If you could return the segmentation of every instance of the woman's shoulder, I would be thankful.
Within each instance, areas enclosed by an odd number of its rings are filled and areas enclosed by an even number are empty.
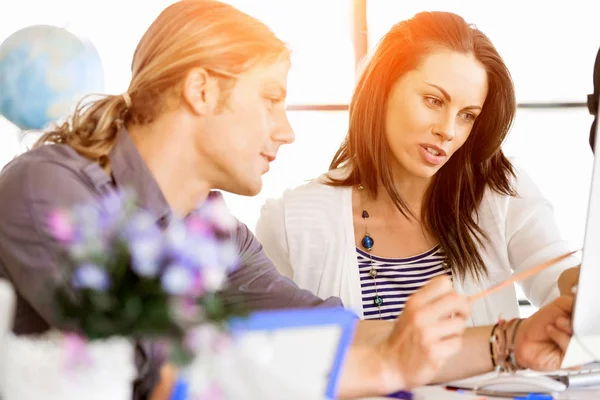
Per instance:
[[[510,159],[513,166],[514,174],[510,178],[511,187],[514,193],[510,194],[500,193],[488,187],[486,189],[478,210],[478,220],[480,225],[486,232],[492,229],[500,229],[504,232],[508,227],[515,226],[520,226],[524,223],[541,208],[551,207],[552,206],[539,188],[534,179],[530,176],[525,167],[516,160]]]
[[[487,187],[484,193],[484,200],[506,203],[517,201],[527,198],[537,198],[542,197],[540,189],[525,167],[517,160],[513,158],[509,158],[513,172],[509,177],[509,184],[514,193],[512,195],[501,193],[489,187]]]
[[[336,202],[350,189],[347,187],[333,185],[334,179],[338,178],[336,171],[332,172],[326,172],[319,176],[293,188],[288,189],[284,191],[281,197],[284,203],[289,203],[298,201],[303,202]]]
[[[310,221],[316,218],[323,221],[333,219],[343,208],[350,188],[330,185],[329,182],[331,177],[329,173],[325,173],[320,176],[293,188],[286,189],[280,196],[267,199],[261,210],[261,219],[268,219],[275,216],[279,219],[284,219],[287,221]]]

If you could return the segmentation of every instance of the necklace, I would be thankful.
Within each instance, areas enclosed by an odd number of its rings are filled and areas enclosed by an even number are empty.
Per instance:
[[[369,232],[367,221],[369,217],[369,213],[364,206],[364,197],[361,193],[362,212],[361,216],[364,222],[364,235],[361,241],[361,246],[368,252],[370,265],[369,271],[369,275],[373,280],[375,292],[373,299],[373,304],[377,307],[379,315],[379,319],[382,319],[381,307],[384,305],[384,298],[379,294],[377,284],[377,278],[378,272],[373,263],[372,253],[371,252],[375,243],[374,239]],[[443,260],[442,266],[447,275],[449,273],[448,268],[448,264],[446,260]],[[364,186],[360,183],[357,187],[360,193],[364,190]],[[450,274],[450,279],[453,279],[451,272]]]
[[[365,232],[361,242],[362,247],[367,251],[369,255],[370,263],[369,275],[373,280],[375,291],[375,295],[373,298],[373,304],[377,307],[380,319],[382,319],[381,312],[381,308],[384,303],[383,298],[379,295],[378,291],[376,278],[377,276],[377,271],[373,264],[372,254],[371,251],[374,245],[374,240],[368,231],[367,220],[370,217],[367,211],[364,207],[364,199],[361,194],[361,200],[363,207],[362,216],[364,223]],[[364,188],[362,184],[358,184],[358,190],[362,192]]]

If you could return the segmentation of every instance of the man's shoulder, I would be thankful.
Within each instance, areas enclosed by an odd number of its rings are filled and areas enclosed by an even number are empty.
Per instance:
[[[244,261],[248,258],[253,256],[262,251],[262,245],[260,242],[246,224],[236,219],[236,226],[234,230],[234,239],[238,249],[240,258]]]
[[[79,155],[69,146],[52,144],[39,147],[28,151],[15,158],[0,173],[0,206],[8,213],[16,207],[20,208],[24,205],[41,205],[51,207],[69,206],[93,199],[96,193],[93,179],[91,175],[95,174],[99,176],[103,173],[99,166],[91,161]]]
[[[9,174],[22,173],[26,170],[42,171],[49,169],[53,171],[64,169],[74,171],[72,172],[82,171],[93,162],[77,153],[72,147],[62,144],[48,144],[27,151],[16,157],[5,166],[0,174],[0,177]]]

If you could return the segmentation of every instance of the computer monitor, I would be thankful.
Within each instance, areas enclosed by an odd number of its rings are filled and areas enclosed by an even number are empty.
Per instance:
[[[580,337],[591,336],[600,336],[600,140],[593,141],[594,149],[594,155],[592,178],[590,188],[589,201],[584,243],[582,254],[580,273],[575,302],[573,318],[573,332]],[[595,136],[598,138],[600,124],[595,124]]]

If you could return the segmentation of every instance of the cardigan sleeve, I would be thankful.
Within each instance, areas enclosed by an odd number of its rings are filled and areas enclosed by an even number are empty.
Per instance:
[[[515,274],[536,266],[570,251],[567,241],[563,240],[558,228],[551,203],[545,198],[537,186],[528,174],[520,168],[516,168],[516,180],[514,186],[517,192],[517,196],[509,198],[506,221],[506,239],[510,264]],[[557,283],[559,276],[564,270],[579,264],[575,256],[558,263],[542,272],[521,282],[520,284],[526,296],[534,306],[539,307],[555,299],[559,294]]]
[[[287,239],[287,234],[285,224],[285,211],[284,198],[280,197],[275,199],[268,199],[263,206],[256,226],[255,233],[257,238],[261,243],[268,257],[272,260],[280,274],[291,279],[295,278],[289,255],[289,249]]]

